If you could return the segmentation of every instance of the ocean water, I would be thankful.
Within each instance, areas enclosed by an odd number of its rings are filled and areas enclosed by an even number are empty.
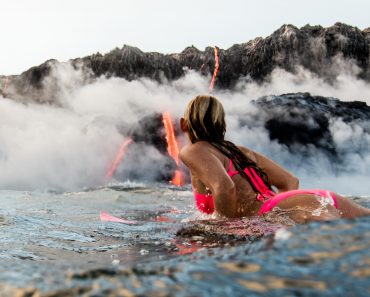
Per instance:
[[[23,288],[34,287],[50,293],[50,290],[62,290],[66,286],[65,275],[71,271],[94,271],[99,268],[110,269],[129,267],[140,264],[149,266],[171,260],[181,259],[187,254],[200,255],[204,258],[211,257],[212,251],[217,250],[219,255],[227,256],[237,247],[243,247],[252,254],[261,250],[259,241],[242,236],[222,238],[222,234],[217,237],[209,237],[195,233],[185,236],[177,234],[179,230],[206,221],[215,221],[213,228],[236,234],[235,230],[242,229],[247,221],[237,222],[228,226],[224,221],[217,221],[217,218],[203,215],[194,209],[192,193],[189,186],[180,187],[164,184],[149,184],[128,182],[122,183],[117,182],[103,187],[76,192],[0,191],[1,208],[0,213],[0,283],[11,288]],[[134,225],[112,222],[101,222],[99,216],[100,210],[120,218],[136,221]],[[370,206],[370,197],[351,197],[365,206]],[[49,271],[53,271],[53,283],[44,279]],[[271,232],[266,226],[266,233]],[[5,295],[5,289],[0,289]]]
[[[194,215],[194,210],[191,201],[191,193],[188,188],[177,188],[165,185],[149,185],[130,183],[121,184],[117,183],[110,186],[78,192],[65,192],[61,193],[29,191],[0,191],[0,199],[2,206],[0,210],[1,226],[2,231],[0,237],[1,245],[0,260],[27,260],[56,262],[68,260],[79,265],[99,264],[110,265],[113,259],[126,263],[141,261],[151,258],[162,257],[168,254],[172,254],[171,248],[174,235],[183,221]],[[136,225],[128,225],[120,223],[100,221],[99,214],[101,210],[115,216],[137,221]],[[106,256],[100,257],[95,255],[104,252]]]

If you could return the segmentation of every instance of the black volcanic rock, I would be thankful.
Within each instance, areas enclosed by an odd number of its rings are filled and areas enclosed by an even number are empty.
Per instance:
[[[121,77],[132,80],[142,77],[147,77],[158,80],[160,79],[161,72],[163,72],[165,76],[171,79],[181,76],[181,69],[174,59],[167,59],[164,55],[156,53],[144,53],[138,48],[125,45],[122,49],[116,49],[103,56],[103,55],[98,54],[87,57],[80,60],[86,67],[91,69],[96,76],[104,75]]]
[[[173,173],[177,168],[175,161],[170,157],[167,151],[167,144],[162,115],[159,113],[155,113],[143,117],[127,131],[122,131],[127,133],[128,137],[132,139],[133,144],[128,147],[128,159],[135,160],[135,166],[125,166],[124,175],[119,178],[135,180],[143,180],[144,176],[146,180],[155,181],[165,181],[169,182],[173,177]],[[146,155],[147,153],[146,148],[147,146],[151,146],[157,150],[162,156],[160,160]],[[178,132],[177,127],[174,127],[176,132]],[[144,154],[147,158],[142,158]]]
[[[359,101],[347,102],[343,102],[337,99],[318,96],[312,96],[308,93],[292,93],[278,96],[264,96],[253,102],[266,115],[265,122],[265,127],[268,131],[271,139],[286,145],[291,148],[296,144],[305,146],[309,144],[313,145],[317,148],[324,151],[335,157],[336,153],[335,145],[328,127],[331,119],[339,119],[348,124],[357,124],[364,125],[365,129],[364,132],[370,134],[370,107],[364,102]]]
[[[167,143],[165,137],[165,133],[163,123],[162,115],[158,113],[153,114],[144,117],[140,120],[130,129],[129,134],[130,138],[135,142],[142,142],[146,144],[150,144],[155,146],[161,153],[166,153],[167,149]]]
[[[256,81],[262,81],[268,79],[272,71],[278,67],[294,73],[296,66],[301,65],[316,74],[324,78],[333,79],[339,73],[332,66],[336,57],[350,60],[360,68],[359,78],[370,80],[369,60],[370,56],[370,30],[366,29],[362,31],[355,27],[339,23],[332,26],[327,28],[307,25],[299,29],[292,25],[284,25],[266,38],[257,38],[246,43],[234,45],[226,50],[218,49],[220,67],[216,82],[216,86],[220,88],[232,88],[240,78],[249,78]],[[75,67],[82,67],[90,74],[92,78],[102,76],[114,76],[132,80],[142,77],[146,77],[159,81],[176,79],[184,75],[187,69],[193,69],[204,74],[212,74],[214,66],[214,55],[213,48],[209,47],[201,51],[192,46],[177,54],[146,53],[135,47],[125,46],[121,49],[117,48],[104,55],[98,53],[82,58],[75,59],[70,61]],[[33,99],[39,102],[42,95],[43,80],[50,72],[50,65],[60,63],[56,61],[51,61],[32,68],[12,79],[12,87],[8,93],[9,97]],[[32,96],[34,90],[38,91],[36,96]]]
[[[367,38],[367,33],[356,28],[337,22],[334,26],[327,28],[307,25],[300,29],[290,25],[284,25],[267,38],[258,38],[243,44],[233,46],[226,50],[218,49],[220,65],[217,81],[220,87],[231,87],[241,77],[249,76],[255,80],[262,80],[271,73],[274,68],[279,67],[292,72],[296,65],[301,65],[318,74],[323,74],[323,62],[328,65],[331,63],[331,58],[339,54],[346,58],[355,60],[361,69],[366,70],[369,66],[369,42]],[[206,73],[212,73],[214,66],[214,55],[213,48],[207,47],[205,51],[201,51],[192,46],[187,48],[182,52],[178,54],[163,55],[158,53],[145,53],[134,47],[125,46],[121,49],[116,49],[105,55],[93,55],[78,60],[92,70],[96,76],[105,75],[111,75],[125,78],[129,80],[144,77],[160,80],[162,76],[169,80],[175,79],[183,75],[186,68],[198,70],[202,69]],[[316,63],[312,64],[312,58]]]

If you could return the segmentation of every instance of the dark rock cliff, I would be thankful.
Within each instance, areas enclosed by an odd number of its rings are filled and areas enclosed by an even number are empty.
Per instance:
[[[266,80],[273,70],[278,67],[294,73],[296,66],[300,65],[320,76],[329,80],[338,75],[334,59],[338,57],[354,62],[359,68],[358,77],[370,81],[369,59],[370,55],[370,28],[362,31],[355,27],[340,23],[327,28],[307,25],[299,29],[292,25],[284,25],[266,38],[259,37],[246,43],[234,45],[228,49],[218,49],[220,67],[216,82],[216,87],[223,88],[232,88],[240,78],[246,78],[258,81]],[[192,46],[179,53],[166,55],[153,52],[146,53],[135,47],[125,45],[122,49],[117,48],[104,55],[99,53],[70,61],[74,67],[81,67],[89,73],[92,78],[104,75],[120,77],[130,80],[145,77],[159,81],[176,79],[184,75],[187,69],[194,69],[204,74],[211,74],[214,67],[214,55],[212,47],[207,47],[203,52]],[[34,67],[11,79],[11,86],[8,90],[8,96],[20,100],[25,97],[43,102],[43,82],[50,73],[52,66],[58,64],[58,61],[50,60],[38,66]]]
[[[312,145],[334,157],[337,153],[335,145],[333,141],[329,126],[331,120],[339,119],[348,125],[360,125],[364,128],[363,132],[370,135],[370,107],[364,102],[359,101],[343,102],[337,99],[318,96],[313,96],[308,93],[293,93],[277,96],[264,96],[253,102],[266,116],[264,126],[268,131],[271,139],[291,147],[297,144],[305,146]]]

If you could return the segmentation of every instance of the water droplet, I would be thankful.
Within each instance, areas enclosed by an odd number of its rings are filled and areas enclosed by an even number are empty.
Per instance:
[[[118,255],[116,254],[111,254],[110,257],[113,261],[114,260],[118,258]]]
[[[278,240],[285,240],[289,239],[292,234],[291,232],[284,228],[280,228],[282,229],[278,229],[275,234],[275,239]]]
[[[195,241],[199,241],[204,240],[204,237],[200,236],[192,236],[191,239]]]
[[[142,255],[146,255],[150,252],[148,250],[142,249],[141,249],[139,253]]]

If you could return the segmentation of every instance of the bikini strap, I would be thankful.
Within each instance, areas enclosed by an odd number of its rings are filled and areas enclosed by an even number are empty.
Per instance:
[[[258,194],[256,198],[257,200],[261,201],[265,201],[266,199],[270,198],[276,194],[268,188],[263,181],[257,174],[253,168],[246,167],[244,170],[245,174],[246,174],[256,190],[257,190]],[[229,159],[229,164],[228,168],[227,173],[230,177],[232,177],[240,172],[236,171],[238,170],[232,171],[233,164],[231,159]]]
[[[233,171],[232,172],[233,163],[232,165],[232,161],[233,160],[229,159],[229,165],[227,170],[227,174],[231,177],[230,178],[237,174],[239,174],[239,172],[237,170]]]

